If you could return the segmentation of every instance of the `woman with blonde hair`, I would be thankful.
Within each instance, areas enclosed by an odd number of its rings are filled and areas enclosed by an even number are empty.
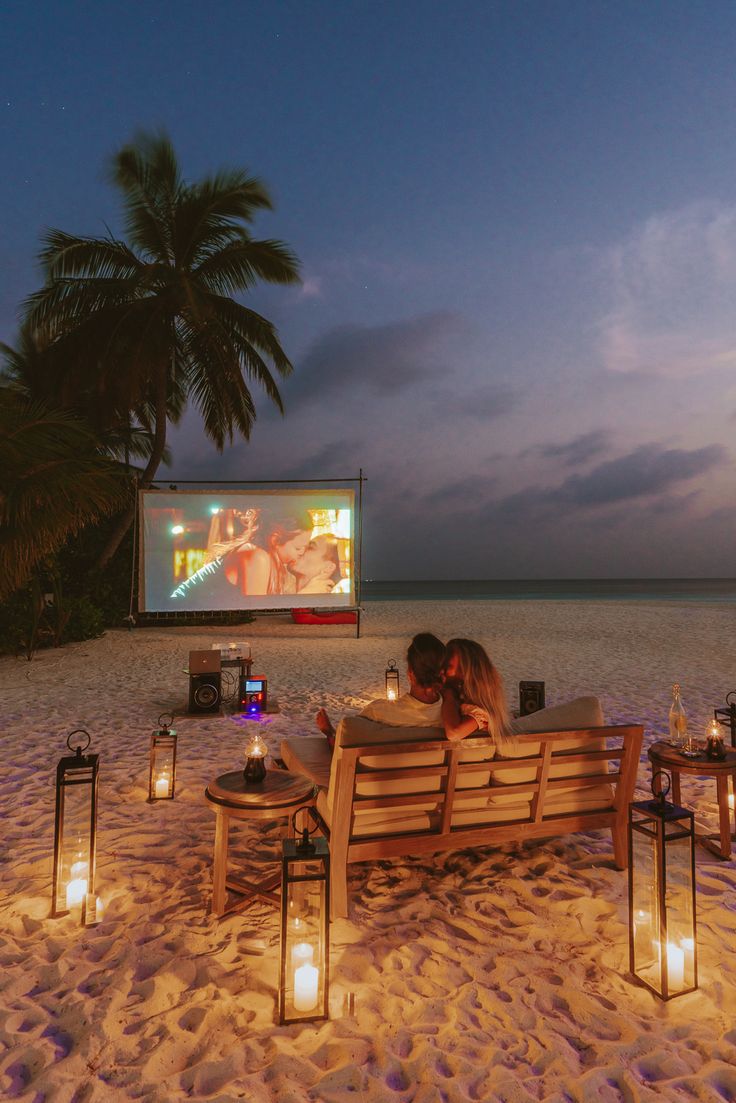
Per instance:
[[[458,741],[476,733],[488,733],[499,749],[508,748],[511,743],[508,710],[501,676],[480,643],[467,639],[455,638],[447,642],[442,691],[442,718],[447,739]]]

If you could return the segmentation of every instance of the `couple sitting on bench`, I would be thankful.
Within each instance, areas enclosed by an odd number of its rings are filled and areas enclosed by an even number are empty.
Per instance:
[[[501,677],[482,646],[474,641],[460,638],[451,639],[446,646],[432,633],[421,633],[414,637],[407,651],[407,671],[410,691],[394,701],[379,699],[372,701],[359,713],[361,717],[396,727],[444,727],[446,739],[457,742],[472,734],[489,734],[497,747],[504,748],[510,743],[508,714]],[[324,708],[316,716],[317,727],[325,734],[332,750],[335,742],[335,729]]]

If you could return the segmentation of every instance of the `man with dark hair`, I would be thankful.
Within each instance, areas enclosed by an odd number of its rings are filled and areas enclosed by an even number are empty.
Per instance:
[[[380,698],[370,702],[358,715],[387,725],[419,727],[442,727],[441,711],[442,699],[440,691],[441,677],[445,654],[445,647],[437,637],[430,633],[420,633],[413,638],[407,652],[407,672],[410,688],[408,692],[394,701]],[[323,707],[315,717],[317,726],[326,736],[331,747],[334,748],[335,729],[326,711]]]

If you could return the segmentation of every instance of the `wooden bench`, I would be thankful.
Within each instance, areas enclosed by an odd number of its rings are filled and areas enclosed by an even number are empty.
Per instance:
[[[387,727],[357,716],[341,721],[335,754],[330,762],[325,741],[308,737],[283,741],[281,754],[289,770],[307,775],[320,786],[316,805],[330,840],[332,917],[348,915],[347,866],[349,862],[416,855],[601,829],[611,830],[615,867],[625,869],[628,861],[627,834],[628,806],[633,797],[644,731],[639,725],[581,727],[570,730],[519,733],[514,738],[514,758],[494,758],[494,747],[486,735],[452,743],[439,736],[437,729]]]

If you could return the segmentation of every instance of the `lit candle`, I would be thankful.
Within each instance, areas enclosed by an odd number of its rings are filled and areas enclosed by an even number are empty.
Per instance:
[[[294,975],[294,1007],[296,1011],[303,1012],[312,1011],[318,1004],[319,970],[311,964],[305,963],[296,969]]]
[[[169,778],[163,774],[156,779],[155,786],[155,798],[167,798],[169,795]]]
[[[313,948],[309,943],[303,942],[299,942],[294,945],[292,949],[292,967],[295,969],[304,964],[313,964],[314,954]]]
[[[668,941],[667,948],[668,986],[672,989],[680,989],[684,987],[684,974],[685,950]]]
[[[390,701],[395,701],[397,698],[397,693],[394,687],[389,687],[387,690],[387,699]]]
[[[70,871],[70,877],[72,880],[79,879],[86,879],[87,875],[87,862],[79,857],[76,861],[72,863]]]
[[[88,893],[86,897],[85,920],[87,925],[93,925],[101,922],[104,914],[104,904],[101,898],[93,893]]]
[[[71,909],[77,907],[81,907],[84,900],[87,894],[88,883],[86,878],[77,877],[69,881],[66,892],[66,901],[67,909]]]

